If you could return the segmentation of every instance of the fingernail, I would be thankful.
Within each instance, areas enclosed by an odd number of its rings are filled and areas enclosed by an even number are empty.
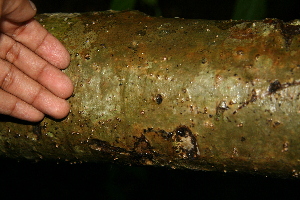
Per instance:
[[[36,11],[37,9],[35,5],[32,1],[29,0],[29,2],[31,5],[31,7],[34,8],[32,9]]]

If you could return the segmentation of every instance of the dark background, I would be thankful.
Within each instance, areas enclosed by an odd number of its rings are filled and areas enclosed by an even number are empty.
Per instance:
[[[41,161],[36,163],[32,161],[19,161],[2,158],[0,162],[0,199],[18,199],[22,198],[39,199],[85,198],[104,199],[234,199],[299,199],[300,181],[291,179],[282,179],[235,173],[208,172],[184,170],[176,170],[154,167],[122,166],[109,163],[94,163],[72,164],[65,162],[58,163],[49,161]],[[244,15],[249,7],[246,0],[242,7],[233,0],[162,0],[158,0],[154,5],[150,6],[142,0],[138,0],[135,4],[127,9],[136,9],[151,15],[160,15],[166,17],[177,17],[211,19],[227,19],[236,18],[261,19],[265,17],[281,19],[287,21],[298,18],[300,14],[300,0],[274,0],[264,1],[263,6],[256,6],[263,1],[251,1],[257,4],[249,15]],[[52,12],[76,12],[99,11],[110,9],[111,1],[105,0],[33,0],[37,7],[39,13]],[[241,14],[237,13],[243,9],[247,9]]]
[[[248,11],[252,11],[252,19],[273,18],[277,18],[286,21],[296,19],[300,17],[300,0],[151,0],[158,2],[153,5],[146,4],[145,2],[150,0],[114,0],[121,2],[118,4],[125,4],[120,6],[117,8],[128,9],[136,9],[151,15],[160,15],[164,17],[181,17],[186,18],[209,19],[232,19],[239,10],[241,10],[245,13]],[[39,13],[50,12],[78,12],[99,11],[111,9],[112,0],[47,0],[33,0],[37,7]],[[135,5],[131,7],[126,6],[126,1],[136,1]],[[242,16],[244,18],[250,19],[249,18]],[[240,4],[237,8],[237,4]]]

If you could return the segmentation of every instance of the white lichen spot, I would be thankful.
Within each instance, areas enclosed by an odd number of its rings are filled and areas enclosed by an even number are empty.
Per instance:
[[[153,162],[150,160],[146,160],[145,163],[147,165],[153,165]]]
[[[291,24],[291,25],[295,25],[296,26],[300,25],[300,20],[298,19],[296,19],[292,21]]]
[[[243,123],[239,123],[238,125],[237,123],[237,127],[243,127]]]
[[[183,137],[180,139],[182,140],[181,144],[183,147],[185,149],[189,151],[193,149],[194,147],[193,143],[192,145],[192,140],[190,136],[186,137],[187,138]]]
[[[132,40],[132,45],[135,47],[139,45],[139,42],[134,40],[133,42]]]
[[[233,156],[239,156],[238,151],[238,150],[235,146],[233,149]]]
[[[214,124],[208,121],[206,121],[205,123],[204,121],[204,126],[208,128],[214,128]]]
[[[283,152],[287,152],[288,150],[289,142],[286,141],[283,145],[282,153]]]
[[[298,178],[299,174],[299,172],[297,170],[293,169],[292,172],[292,176]]]
[[[227,111],[228,108],[225,101],[222,101],[221,103],[220,101],[219,108],[224,109],[226,109]]]
[[[267,37],[271,32],[269,28],[267,28],[263,31],[262,36]]]

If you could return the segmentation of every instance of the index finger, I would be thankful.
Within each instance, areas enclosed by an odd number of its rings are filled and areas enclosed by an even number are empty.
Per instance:
[[[18,25],[7,20],[3,20],[1,28],[2,32],[11,37],[25,46],[53,65],[61,69],[66,68],[69,64],[70,60],[70,56],[68,52],[62,44],[52,35],[35,20],[33,19],[26,23]]]
[[[27,47],[53,65],[61,69],[66,68],[70,62],[70,58],[69,54],[62,44],[44,28],[36,21],[32,19],[36,13],[36,9],[34,5],[31,1],[25,0],[4,0],[0,1],[0,5],[2,9],[0,11],[1,21],[1,32],[11,37],[22,44]]]

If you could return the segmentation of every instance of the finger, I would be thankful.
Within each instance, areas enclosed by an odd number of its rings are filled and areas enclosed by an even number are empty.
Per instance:
[[[4,0],[0,2],[1,9],[0,14],[0,16],[1,16],[15,23],[20,23],[28,20],[34,17],[36,13],[36,8],[32,2],[27,0]]]
[[[36,12],[35,6],[32,7],[33,3],[27,0],[7,0],[3,2],[3,8],[1,24],[0,28],[2,32],[12,37],[16,40],[23,44],[53,65],[61,69],[65,68],[69,65],[70,59],[70,55],[61,43],[44,28],[35,20],[31,20],[34,16]],[[24,22],[27,21],[25,24],[19,22]]]
[[[69,65],[70,61],[70,56],[68,52],[62,44],[52,35],[35,20],[30,20],[27,24],[19,26],[9,21],[3,21],[2,24],[2,29],[1,27],[2,32],[10,36],[14,39],[30,49],[44,59],[53,65],[61,69],[65,68]]]
[[[34,107],[38,110],[42,112],[55,118],[62,118],[68,114],[70,107],[67,101],[56,96],[39,84],[27,76],[10,63],[0,60],[0,87],[5,91],[16,96]]]
[[[68,98],[72,94],[73,90],[73,86],[71,80],[62,72],[58,69],[54,67],[44,60],[22,45],[11,38],[7,36],[2,34],[0,37],[0,47],[1,45],[0,58],[8,61],[8,62],[12,63],[17,67],[23,72],[33,79],[37,81],[57,96],[61,98]]]
[[[44,114],[36,109],[32,106],[19,99],[13,95],[10,94],[2,90],[0,90],[0,113],[3,114],[12,116],[16,118],[28,121],[35,122],[41,121],[44,117]]]

